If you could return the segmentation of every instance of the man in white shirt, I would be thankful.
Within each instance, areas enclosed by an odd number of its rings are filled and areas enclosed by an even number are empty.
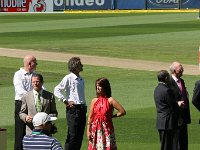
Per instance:
[[[36,69],[37,63],[37,61],[35,57],[31,55],[26,55],[28,56],[25,56],[23,61],[24,65],[24,66],[17,71],[14,75],[13,82],[15,90],[15,141],[14,150],[21,150],[23,149],[22,144],[23,137],[25,134],[25,125],[23,121],[19,118],[19,112],[21,108],[22,102],[21,100],[22,96],[33,89],[31,82],[31,79],[32,75]]]
[[[65,104],[66,108],[66,114],[68,129],[67,138],[65,144],[65,150],[80,150],[82,142],[85,127],[86,121],[86,115],[87,109],[84,92],[84,79],[78,74],[83,70],[83,66],[81,62],[79,57],[73,57],[69,60],[68,64],[68,68],[70,72],[70,73],[65,76],[62,80],[54,89],[54,95],[61,101]],[[64,90],[66,93],[66,98],[63,94]]]

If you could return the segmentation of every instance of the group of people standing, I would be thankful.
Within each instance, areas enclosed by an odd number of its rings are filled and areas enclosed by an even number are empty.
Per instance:
[[[177,62],[173,62],[169,69],[170,73],[166,70],[162,70],[158,72],[157,77],[159,83],[158,84],[154,91],[154,97],[157,113],[156,127],[157,127],[159,133],[161,146],[160,149],[163,150],[188,150],[188,126],[191,122],[189,102],[189,97],[188,92],[186,88],[184,80],[181,78],[183,74],[184,69],[181,63]],[[196,108],[200,109],[200,81],[196,81],[192,101],[192,102]]]
[[[88,120],[86,119],[87,108],[84,91],[84,80],[79,73],[83,70],[83,66],[79,57],[72,57],[68,62],[68,68],[69,72],[54,89],[54,93],[47,91],[43,85],[44,81],[42,75],[35,72],[37,64],[37,61],[35,57],[31,55],[24,56],[24,66],[14,74],[13,82],[15,89],[15,143],[14,148],[15,150],[30,149],[40,149],[41,145],[48,149],[63,149],[60,142],[50,135],[55,132],[51,129],[57,129],[51,122],[53,117],[58,117],[58,112],[56,108],[56,104],[54,95],[62,102],[66,108],[66,120],[68,128],[66,140],[64,146],[64,150],[80,150],[83,138],[85,127],[87,123],[88,150],[97,150],[101,148],[108,150],[115,150],[117,149],[112,118],[120,117],[126,114],[125,110],[120,103],[119,103],[112,97],[110,84],[108,79],[103,77],[96,80],[95,84],[97,97],[92,100]],[[36,142],[38,138],[42,138],[41,142]],[[116,114],[113,114],[115,109],[117,110]],[[65,92],[66,95],[62,94]]]

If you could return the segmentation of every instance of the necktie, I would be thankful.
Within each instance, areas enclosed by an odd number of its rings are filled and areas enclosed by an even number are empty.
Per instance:
[[[185,88],[184,90],[182,84],[180,80],[176,81],[178,82],[179,88],[181,92],[182,96],[182,99],[184,102],[186,106],[187,100],[186,102],[187,96],[187,92],[186,94]]]
[[[176,81],[178,82],[178,85],[181,92],[183,91],[183,88],[180,80]]]
[[[36,108],[37,112],[41,112],[42,106],[41,102],[40,95],[39,93],[36,93],[35,97],[36,95],[35,99],[36,97]]]

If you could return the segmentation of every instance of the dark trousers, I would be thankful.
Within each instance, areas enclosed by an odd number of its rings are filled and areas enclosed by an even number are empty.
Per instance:
[[[179,133],[178,137],[179,135],[178,141],[179,145],[179,149],[177,150],[188,150],[188,131],[187,124],[184,124],[178,128],[178,135]]]
[[[25,134],[25,123],[20,119],[19,114],[21,108],[22,102],[18,100],[15,100],[15,139],[14,150],[23,150],[22,141]]]
[[[159,132],[160,137],[160,141],[161,145],[160,150],[178,150],[178,142],[177,131],[175,130],[158,130]]]
[[[87,107],[85,106],[82,107],[76,106],[73,108],[66,109],[67,123],[68,127],[67,138],[65,144],[65,150],[80,150],[81,148],[84,132],[86,121],[86,117]]]

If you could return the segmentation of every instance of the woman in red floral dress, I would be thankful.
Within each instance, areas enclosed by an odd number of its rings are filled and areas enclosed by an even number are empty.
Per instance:
[[[126,112],[124,108],[111,96],[111,89],[110,84],[107,78],[100,78],[96,80],[96,90],[97,98],[93,99],[90,106],[90,110],[88,118],[87,131],[87,136],[89,141],[88,144],[88,150],[117,150],[117,147],[115,137],[114,129],[112,121],[112,118],[119,117],[120,117],[126,114]],[[114,108],[115,109],[119,111],[117,113],[113,115]]]

